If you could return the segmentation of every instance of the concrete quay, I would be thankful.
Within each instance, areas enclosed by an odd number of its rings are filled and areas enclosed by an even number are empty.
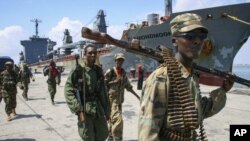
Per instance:
[[[0,103],[0,141],[80,141],[81,139],[78,134],[77,125],[77,117],[69,111],[69,109],[65,101],[63,90],[67,75],[62,75],[62,79],[61,83],[57,88],[57,93],[55,97],[55,105],[51,105],[49,94],[47,88],[46,78],[41,74],[35,74],[36,82],[31,82],[28,94],[29,100],[25,101],[21,95],[22,91],[18,88],[17,101],[17,106],[16,110],[17,114],[10,122],[6,121],[6,115],[4,110],[5,106],[4,100]],[[233,124],[250,124],[250,102],[250,89],[239,89],[233,88],[228,94],[226,107],[218,114],[204,121],[205,130],[210,141],[229,141],[229,126]],[[139,106],[139,102],[133,95],[126,91],[125,94],[125,101],[123,105],[124,133],[124,141],[137,141],[137,130]],[[208,95],[208,92],[215,88],[202,85],[201,89],[204,95]],[[133,81],[132,83],[137,94],[141,96],[141,91],[136,89],[137,83]]]

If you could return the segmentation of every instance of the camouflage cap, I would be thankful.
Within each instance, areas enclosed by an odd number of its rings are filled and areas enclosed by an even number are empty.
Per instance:
[[[124,54],[122,53],[118,53],[116,54],[115,54],[114,58],[115,60],[120,59],[126,60],[125,59]]]
[[[9,65],[13,65],[13,62],[9,61],[7,61],[6,63],[5,61],[5,66]]]
[[[201,17],[199,15],[192,13],[186,13],[179,15],[174,18],[170,21],[170,27],[172,36],[173,35],[179,32],[188,32],[198,28],[200,28],[205,31],[203,32],[208,32],[207,28],[203,26],[202,27],[201,21]]]

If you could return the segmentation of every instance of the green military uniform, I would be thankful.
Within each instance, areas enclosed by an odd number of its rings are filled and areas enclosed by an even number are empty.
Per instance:
[[[49,67],[45,67],[44,70],[44,76],[47,76],[48,74],[48,81],[47,79],[48,86],[48,90],[50,94],[52,104],[54,104],[54,99],[56,92],[56,84],[58,84],[59,86],[60,82],[60,74],[58,70],[57,69],[56,67],[55,69],[55,64],[56,63],[52,62],[51,63]],[[51,64],[53,64],[54,66],[53,68]]]
[[[123,138],[123,127],[122,108],[122,104],[124,101],[124,91],[125,87],[128,91],[132,91],[132,86],[129,81],[125,71],[123,70],[125,69],[121,69],[121,73],[123,74],[120,74],[121,79],[119,82],[109,85],[109,82],[113,81],[119,76],[115,72],[116,67],[110,69],[109,68],[105,74],[105,83],[107,87],[109,98],[111,109],[111,114],[109,124],[109,131],[113,137],[114,140],[117,141],[121,141]]]
[[[83,110],[86,116],[84,121],[80,121],[78,116],[78,129],[80,137],[85,141],[104,141],[108,136],[108,129],[107,122],[105,116],[108,117],[110,112],[108,100],[104,85],[102,69],[99,66],[95,65],[91,68],[85,65],[82,67],[79,65],[72,70],[69,75],[65,85],[64,92],[66,101],[72,113],[78,114]],[[80,102],[83,103],[83,109],[81,109]],[[83,88],[85,92],[85,95],[83,95]],[[79,96],[77,99],[77,94],[79,91]]]
[[[19,75],[20,79],[20,82],[23,90],[23,94],[22,95],[25,100],[28,100],[28,95],[27,95],[29,87],[28,86],[30,82],[30,78],[34,77],[33,76],[31,72],[26,63],[22,63],[20,67]]]
[[[7,114],[9,118],[12,112],[15,116],[15,109],[17,104],[16,99],[17,89],[16,87],[18,79],[16,72],[13,70],[10,71],[4,70],[5,71],[1,72],[0,78],[1,82],[0,82],[2,86],[1,93],[2,91],[2,97],[3,97],[6,104],[5,109],[6,114]],[[13,67],[13,63],[11,62],[6,62],[5,65],[12,65]],[[11,119],[7,119],[9,120]]]
[[[0,77],[0,104],[2,100],[2,82],[1,84],[2,80],[1,79],[3,78]],[[2,71],[0,69],[0,75]]]

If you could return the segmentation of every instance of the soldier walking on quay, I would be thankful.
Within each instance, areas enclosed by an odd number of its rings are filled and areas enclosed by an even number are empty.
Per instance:
[[[46,76],[48,75],[48,81],[47,79],[48,86],[48,90],[50,94],[51,100],[52,105],[56,104],[54,103],[54,99],[56,92],[56,84],[58,84],[59,85],[61,81],[60,74],[57,68],[56,69],[56,65],[54,61],[52,60],[50,63],[50,65],[44,68],[43,72],[45,77]]]
[[[114,57],[116,65],[112,68],[107,70],[105,74],[105,83],[107,88],[110,104],[111,110],[111,114],[109,122],[109,140],[122,141],[123,137],[123,128],[122,109],[122,104],[124,101],[124,90],[125,88],[139,99],[139,97],[134,91],[129,81],[125,71],[122,67],[123,63],[124,63],[125,59],[124,55],[121,53],[117,53]]]
[[[143,85],[144,77],[144,70],[141,64],[140,66],[139,64],[138,69],[138,77],[137,90],[141,90]]]
[[[2,100],[2,79],[1,81],[2,78],[0,76],[0,104]],[[4,72],[4,68],[0,68],[0,74],[1,74],[3,70]]]
[[[27,101],[28,99],[28,91],[29,87],[28,86],[30,82],[31,77],[33,82],[34,80],[35,82],[35,80],[28,66],[29,65],[24,62],[23,61],[20,65],[20,70],[18,75],[21,84],[20,85],[20,89],[24,90],[23,91],[23,95],[22,93],[23,98]]]
[[[169,50],[163,47],[163,53],[164,63],[159,66],[147,79],[142,91],[142,98],[140,107],[138,136],[140,141],[160,141],[164,140],[173,141],[190,141],[199,139],[200,140],[207,140],[207,138],[203,126],[203,120],[216,114],[223,109],[226,103],[226,92],[230,90],[233,84],[233,83],[230,79],[224,80],[222,86],[210,92],[209,97],[202,97],[198,81],[198,77],[192,68],[193,60],[199,57],[202,49],[203,40],[207,37],[208,29],[201,25],[201,17],[196,14],[190,13],[186,13],[177,16],[171,20],[170,25],[171,33],[173,37],[172,42],[173,46],[176,47],[177,52],[174,56],[170,55]],[[197,134],[195,130],[199,128],[199,134]]]
[[[0,78],[0,82],[2,86],[1,92],[2,90],[2,96],[6,104],[5,109],[5,111],[7,115],[7,121],[11,121],[11,112],[15,117],[16,113],[15,109],[17,104],[16,99],[17,89],[16,87],[18,79],[17,73],[13,70],[14,65],[13,62],[9,61],[5,63],[5,68],[6,68],[2,73],[1,71]]]
[[[78,59],[76,59],[76,66],[70,73],[65,84],[64,93],[66,101],[70,110],[78,116],[78,131],[81,138],[85,141],[105,141],[108,136],[108,127],[107,122],[110,113],[108,99],[105,88],[104,81],[103,70],[99,66],[95,65],[97,54],[97,50],[95,45],[89,43],[84,49],[84,62],[82,66],[78,64]]]

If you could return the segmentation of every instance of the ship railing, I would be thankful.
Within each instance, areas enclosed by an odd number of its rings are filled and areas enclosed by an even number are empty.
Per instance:
[[[110,52],[112,47],[104,47],[106,48],[101,48],[97,50],[98,54],[98,55],[102,55],[106,54]]]
[[[76,55],[65,55],[67,56],[62,56],[55,59],[56,62],[60,62],[74,60],[75,59],[74,56]]]

